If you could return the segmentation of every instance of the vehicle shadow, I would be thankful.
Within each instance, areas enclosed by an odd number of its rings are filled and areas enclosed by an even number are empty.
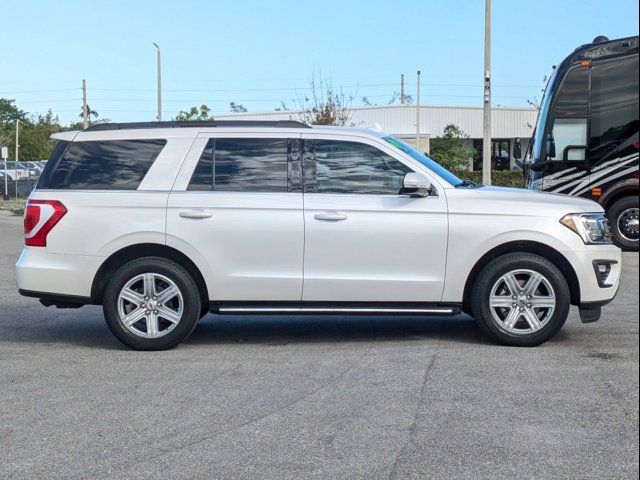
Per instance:
[[[489,343],[478,328],[473,319],[465,315],[454,317],[397,316],[306,316],[220,316],[210,314],[199,323],[189,340],[193,344],[209,343],[214,344],[229,344],[236,343],[282,345],[301,343],[372,342],[402,342],[428,340],[436,340],[454,343],[469,343],[478,344]]]
[[[436,341],[454,344],[493,344],[481,332],[472,318],[462,315],[454,317],[386,316],[248,316],[223,316],[210,314],[201,320],[192,334],[183,344],[192,346],[209,345],[258,345],[283,346],[295,344],[353,342],[395,342]],[[58,318],[19,329],[15,324],[0,324],[0,343],[35,343],[43,345],[66,344],[99,349],[125,349],[110,332],[100,314],[96,311],[95,315],[85,315],[67,319]]]

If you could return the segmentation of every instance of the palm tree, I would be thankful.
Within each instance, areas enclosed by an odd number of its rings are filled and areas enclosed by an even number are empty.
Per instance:
[[[97,111],[91,109],[89,105],[87,103],[86,107],[87,113],[87,117],[89,121],[91,121],[91,117],[97,118],[99,115]],[[84,114],[84,113],[82,110],[79,116],[81,118],[83,118]]]

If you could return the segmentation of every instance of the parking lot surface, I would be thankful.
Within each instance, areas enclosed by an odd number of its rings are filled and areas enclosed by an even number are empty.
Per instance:
[[[100,307],[90,306],[75,310],[44,309],[36,300],[18,296],[12,269],[21,249],[21,218],[0,211],[0,478],[276,478],[281,479],[376,478],[638,478],[638,254],[626,254],[621,292],[596,324],[581,325],[575,308],[563,330],[550,342],[534,349],[500,347],[487,341],[469,317],[444,318],[404,317],[236,317],[208,315],[185,343],[172,351],[143,353],[125,349],[107,330]]]

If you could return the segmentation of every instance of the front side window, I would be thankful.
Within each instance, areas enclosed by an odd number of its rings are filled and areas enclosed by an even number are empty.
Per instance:
[[[288,166],[287,160],[288,146],[287,139],[212,139],[208,141],[193,174],[187,190],[214,191],[259,192],[287,192],[288,186],[287,180]]]
[[[394,137],[389,136],[382,139],[393,147],[407,154],[427,168],[442,178],[453,186],[456,186],[462,183],[462,180],[442,166],[424,154],[414,149],[407,144]]]
[[[366,144],[345,141],[323,140],[305,141],[305,150],[312,149],[315,155],[316,180],[314,188],[306,190],[312,192],[342,194],[381,194],[396,195],[400,193],[405,174],[411,172],[411,169],[394,158],[374,147]]]
[[[166,143],[164,139],[88,141],[72,142],[60,160],[42,188],[59,189],[121,190],[136,190]]]
[[[568,72],[560,90],[555,110],[553,129],[553,136],[556,147],[556,154],[553,160],[562,160],[565,148],[570,145],[587,145],[587,131],[589,107],[589,68],[578,67]],[[568,160],[584,160],[585,150],[569,150],[568,155]]]

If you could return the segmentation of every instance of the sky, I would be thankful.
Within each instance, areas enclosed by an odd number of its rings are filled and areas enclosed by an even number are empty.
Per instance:
[[[361,104],[363,95],[372,103],[386,104],[399,89],[400,75],[405,74],[407,95],[415,95],[417,69],[421,71],[421,104],[482,105],[484,38],[484,0],[396,0],[392,1],[330,0],[303,1],[277,0],[162,1],[132,0],[86,1],[0,0],[0,98],[15,99],[18,106],[29,113],[42,113],[51,108],[64,124],[76,121],[81,110],[81,83],[86,78],[89,106],[102,117],[117,121],[153,120],[156,115],[156,43],[161,46],[163,79],[163,119],[171,119],[181,110],[205,103],[216,113],[228,112],[231,101],[244,105],[250,112],[272,111],[283,103],[293,109],[308,91],[310,78],[322,79],[352,98],[354,107]],[[540,98],[545,76],[579,45],[590,42],[597,35],[619,38],[638,34],[638,0],[492,0],[492,74],[494,106],[527,106],[527,99]]]

